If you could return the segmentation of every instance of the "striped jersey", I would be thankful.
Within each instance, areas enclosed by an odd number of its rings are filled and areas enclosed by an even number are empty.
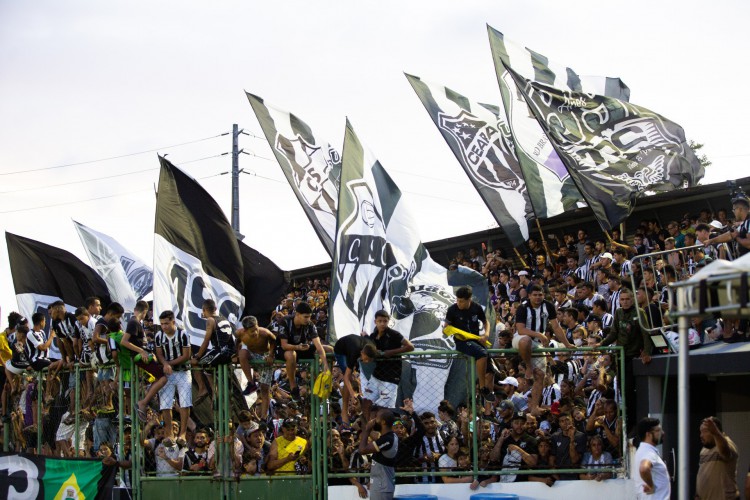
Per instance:
[[[544,300],[540,306],[536,308],[532,307],[529,301],[525,301],[518,309],[516,313],[516,323],[522,323],[530,330],[541,333],[545,333],[550,320],[555,320],[557,316],[555,308],[551,302]]]
[[[30,330],[27,334],[26,344],[27,350],[27,354],[29,355],[29,359],[32,363],[38,360],[49,359],[49,349],[43,350],[38,349],[38,346],[45,343],[47,339],[44,331],[40,331]]]
[[[165,361],[169,362],[179,358],[182,354],[182,349],[186,347],[190,348],[191,344],[188,334],[183,330],[178,329],[172,336],[168,335],[162,331],[158,332],[155,337],[155,345],[157,349],[162,348]]]
[[[66,312],[63,319],[52,321],[51,326],[58,338],[67,339],[73,339],[77,337],[79,332],[76,326],[77,322],[75,317],[72,313]]]
[[[614,314],[616,310],[620,308],[620,296],[622,289],[618,289],[617,291],[612,291],[609,298],[608,305],[609,313]]]

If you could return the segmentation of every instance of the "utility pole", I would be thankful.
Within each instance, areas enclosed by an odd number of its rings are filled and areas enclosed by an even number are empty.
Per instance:
[[[239,135],[244,131],[239,129],[238,124],[233,124],[232,135],[232,198],[231,221],[231,226],[235,233],[238,239],[242,240],[244,237],[240,232],[239,207],[239,152],[240,154],[238,143]]]

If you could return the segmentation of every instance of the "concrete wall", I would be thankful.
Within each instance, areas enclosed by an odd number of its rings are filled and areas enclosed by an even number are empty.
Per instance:
[[[469,484],[401,485],[396,485],[396,494],[429,494],[436,495],[439,500],[468,500],[473,493],[513,493],[518,495],[520,500],[558,500],[565,498],[580,500],[594,499],[619,500],[632,500],[635,496],[632,482],[625,479],[613,479],[601,482],[591,481],[558,481],[553,487],[548,487],[542,483],[529,482],[525,483],[504,484],[494,483],[484,488],[480,488],[476,491],[469,490]],[[352,486],[334,486],[328,488],[328,500],[359,500],[357,489]]]

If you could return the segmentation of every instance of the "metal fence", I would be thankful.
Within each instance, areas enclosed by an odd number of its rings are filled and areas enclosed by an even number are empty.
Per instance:
[[[363,398],[353,398],[350,409],[341,408],[341,379],[337,371],[331,398],[321,401],[312,393],[312,383],[320,372],[315,360],[299,360],[301,397],[292,403],[282,363],[266,368],[261,361],[251,363],[258,373],[269,369],[271,383],[249,396],[243,394],[245,380],[239,365],[195,368],[170,375],[168,384],[157,392],[154,388],[161,378],[138,368],[128,371],[112,367],[86,368],[77,366],[54,373],[31,371],[15,377],[16,388],[10,401],[11,421],[4,426],[3,449],[58,456],[97,455],[104,458],[111,450],[121,467],[121,483],[132,488],[133,498],[150,497],[178,482],[197,494],[218,495],[225,498],[254,498],[261,493],[283,496],[302,487],[313,498],[327,498],[327,485],[365,483],[369,473],[366,460],[356,459],[357,432],[363,425]],[[415,351],[395,358],[375,360],[381,367],[362,375],[361,382],[369,387],[368,376],[392,381],[389,407],[414,409],[414,414],[402,413],[401,422],[405,428],[416,428],[427,412],[441,418],[441,424],[452,418],[461,437],[460,450],[469,459],[461,465],[442,467],[416,444],[411,455],[397,470],[398,482],[442,481],[442,477],[506,481],[522,476],[570,478],[593,472],[590,467],[562,465],[541,461],[535,466],[507,464],[504,450],[492,450],[513,414],[520,409],[502,381],[513,375],[522,380],[523,370],[516,350],[490,350],[491,359],[485,377],[491,379],[498,397],[493,403],[479,396],[475,361],[455,351]],[[578,428],[586,427],[593,412],[594,434],[606,435],[599,423],[601,410],[591,398],[610,398],[616,405],[617,428],[625,429],[624,364],[621,347],[534,350],[535,359],[547,359],[545,390],[561,382],[556,405],[545,404],[529,412],[540,422],[548,422],[553,430],[561,412],[571,412]],[[294,420],[308,445],[288,474],[252,469],[255,457],[244,454],[238,442],[261,421],[261,432],[270,439],[280,434],[283,421]],[[202,467],[182,467],[197,430],[207,428],[211,442]],[[615,459],[612,464],[596,466],[596,474],[624,475],[627,470],[625,436],[620,429],[618,446],[606,445]],[[615,392],[596,395],[598,375],[607,372]],[[536,437],[550,438],[548,427],[529,429]],[[259,414],[265,400],[274,399],[267,419]],[[350,427],[341,424],[341,411],[351,411]],[[457,411],[452,416],[440,411],[446,407],[445,400]],[[170,417],[176,430],[172,436],[167,435]],[[504,398],[515,404],[509,414]],[[599,356],[611,354],[603,367]],[[361,397],[365,386],[354,385]],[[253,423],[239,421],[249,414]]]

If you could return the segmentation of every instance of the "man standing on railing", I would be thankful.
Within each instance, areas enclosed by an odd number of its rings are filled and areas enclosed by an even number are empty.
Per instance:
[[[334,346],[334,353],[338,366],[343,373],[342,404],[342,423],[345,428],[349,428],[350,423],[349,410],[350,400],[356,396],[356,391],[354,390],[353,377],[355,370],[359,371],[361,380],[364,376],[362,387],[366,387],[366,381],[372,373],[362,373],[366,370],[360,363],[360,358],[366,366],[372,360],[365,354],[363,358],[362,356],[365,345],[371,344],[374,348],[374,343],[369,336],[362,334],[350,334],[342,337],[338,339]],[[369,407],[364,417],[367,418],[369,411]]]
[[[242,319],[242,328],[235,332],[241,344],[237,352],[241,367],[249,381],[242,395],[249,395],[254,392],[255,384],[249,360],[264,361],[264,365],[256,365],[255,369],[259,375],[261,394],[261,418],[265,421],[268,417],[268,412],[270,400],[270,388],[273,377],[273,371],[272,366],[275,355],[276,337],[271,331],[258,325],[257,317],[247,316]]]
[[[540,403],[546,370],[546,356],[536,356],[532,361],[532,349],[536,349],[549,346],[549,340],[546,335],[547,327],[551,327],[557,339],[568,348],[573,348],[557,320],[557,314],[552,303],[544,299],[543,289],[536,284],[529,288],[529,299],[518,308],[516,315],[516,331],[512,343],[513,348],[518,349],[526,368],[526,379],[530,381],[533,377],[532,395],[529,407],[531,412],[535,412]]]
[[[369,336],[378,351],[374,371],[366,386],[362,388],[364,398],[372,402],[373,407],[395,409],[398,386],[401,377],[402,365],[400,354],[410,352],[414,350],[412,343],[397,331],[389,327],[390,316],[386,310],[380,310],[375,313],[375,331]]]
[[[479,337],[479,340],[462,340],[454,336],[456,350],[475,359],[476,367],[476,375],[479,381],[480,393],[486,402],[490,403],[496,400],[492,387],[492,374],[487,372],[489,357],[485,346],[489,341],[489,325],[482,307],[478,304],[472,301],[473,290],[468,286],[462,286],[456,292],[456,302],[447,309],[445,319],[445,327],[452,326]]]
[[[190,336],[183,330],[176,329],[174,313],[170,310],[165,310],[159,316],[161,331],[156,334],[155,340],[157,361],[161,364],[167,381],[163,388],[159,391],[160,408],[167,432],[167,438],[174,438],[171,434],[172,425],[172,411],[176,390],[180,417],[180,425],[179,438],[184,440],[187,428],[190,411],[192,407],[192,380],[189,363],[191,352]]]

